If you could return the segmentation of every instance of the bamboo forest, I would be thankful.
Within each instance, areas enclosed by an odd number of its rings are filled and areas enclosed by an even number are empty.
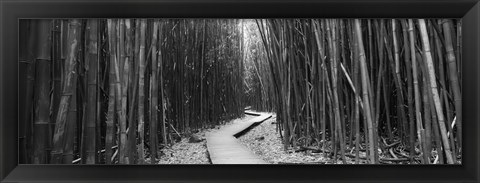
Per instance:
[[[19,24],[19,163],[26,164],[317,164],[412,164],[462,164],[462,93],[461,89],[462,35],[462,21],[455,19],[20,19]]]

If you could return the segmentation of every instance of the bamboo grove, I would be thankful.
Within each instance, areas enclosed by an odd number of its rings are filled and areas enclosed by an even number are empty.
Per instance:
[[[20,163],[50,164],[139,164],[150,163],[155,164],[160,155],[158,150],[177,142],[182,136],[220,124],[224,121],[243,116],[244,107],[243,34],[241,27],[242,20],[176,19],[71,19],[67,20],[55,19],[20,20],[19,45],[20,73],[26,73],[20,76],[20,108],[19,133]]]
[[[398,162],[430,164],[461,164],[462,135],[461,58],[461,22],[457,20],[443,19],[372,19],[263,19],[251,21],[249,28],[258,30],[251,32],[249,36],[256,36],[260,41],[250,42],[245,46],[256,51],[248,54],[254,64],[250,73],[251,87],[247,100],[253,108],[262,111],[275,111],[277,116],[277,129],[283,140],[285,150],[315,149],[331,157],[334,162],[346,163],[346,157],[354,159],[355,163],[369,163],[373,164]]]

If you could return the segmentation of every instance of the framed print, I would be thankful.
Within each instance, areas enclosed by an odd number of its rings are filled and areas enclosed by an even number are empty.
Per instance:
[[[167,182],[171,181],[194,182],[366,182],[479,182],[478,115],[479,5],[477,0],[453,1],[327,1],[315,0],[299,1],[187,1],[73,1],[2,1],[0,5],[1,17],[1,100],[0,179],[5,182],[119,182]]]

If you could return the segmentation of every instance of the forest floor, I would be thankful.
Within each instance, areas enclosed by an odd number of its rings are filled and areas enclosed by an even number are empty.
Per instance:
[[[321,152],[316,152],[313,150],[304,149],[300,151],[296,151],[290,148],[286,151],[284,149],[281,137],[276,129],[276,117],[274,114],[272,117],[259,125],[253,128],[248,132],[239,138],[240,141],[258,156],[259,156],[266,161],[273,164],[343,164],[339,154],[337,160],[333,160],[333,153],[326,156]],[[345,156],[346,164],[355,164],[355,158],[351,156],[356,152],[355,150],[349,148],[345,150],[350,156]],[[381,161],[380,164],[409,164],[409,161],[396,161],[392,162],[388,161]],[[365,164],[369,163],[364,158],[359,158],[359,164]],[[331,142],[326,142],[326,150],[331,152]],[[359,153],[360,157],[365,157],[366,155],[364,148]],[[384,158],[386,155],[382,153],[379,158]],[[365,148],[365,143],[360,145]]]
[[[197,143],[193,143],[189,142],[189,137],[182,137],[181,141],[176,143],[170,147],[162,149],[160,153],[161,155],[160,159],[158,164],[210,164],[209,156],[206,145],[206,140]],[[227,122],[214,128],[200,130],[200,132],[193,134],[205,140],[207,133],[215,132],[219,130],[221,126],[228,125],[234,123],[238,121],[248,120],[257,116],[245,115],[244,117],[235,119]]]
[[[332,159],[328,158],[329,157],[325,158],[323,153],[314,153],[310,150],[306,150],[301,152],[296,152],[292,150],[285,151],[283,145],[282,140],[279,135],[278,131],[276,131],[276,116],[274,115],[273,117],[265,121],[257,126],[253,128],[248,132],[239,138],[242,144],[246,146],[253,151],[256,155],[260,156],[264,160],[273,164],[332,164]],[[342,163],[339,159],[337,163]],[[347,161],[350,160],[347,156]]]
[[[315,153],[310,150],[300,152],[296,152],[292,150],[285,151],[283,148],[283,144],[278,132],[276,130],[276,117],[274,114],[273,117],[259,124],[238,138],[241,144],[245,146],[253,152],[253,153],[269,163],[276,164],[330,164],[334,162],[328,156],[326,159],[323,153]],[[157,159],[158,164],[211,164],[206,145],[206,140],[196,143],[189,142],[189,137],[182,137],[182,140],[169,147],[162,149],[160,153],[160,159]],[[214,128],[200,130],[195,135],[205,140],[207,133],[215,132],[219,130],[221,126],[232,124],[238,121],[248,120],[257,116],[246,115],[242,118],[234,119]],[[347,163],[352,164],[355,161],[347,156]],[[147,158],[146,162],[150,162],[150,158]],[[337,163],[341,164],[341,160],[337,160]]]
[[[275,164],[326,164],[331,163],[331,159],[325,159],[322,153],[312,153],[311,151],[297,152],[283,150],[282,140],[275,128],[276,117],[274,116],[251,129],[246,133],[239,137],[239,141],[254,153],[264,160],[270,163]],[[189,142],[189,137],[182,137],[182,140],[169,147],[161,150],[158,164],[211,164],[206,145],[206,140],[196,143]],[[201,130],[197,133],[194,134],[202,139],[206,139],[206,134],[218,131],[221,126],[228,125],[239,121],[248,120],[257,116],[246,115],[242,118],[234,119],[214,128]],[[151,160],[147,159],[147,163]]]
[[[276,128],[276,115],[273,114],[272,118],[268,119],[252,128],[244,134],[238,138],[241,144],[245,146],[262,159],[267,162],[273,164],[343,164],[341,159],[338,157],[335,163],[331,155],[327,156],[320,152],[316,152],[312,150],[306,150],[296,151],[290,148],[289,150],[285,151],[283,145],[282,140]],[[217,132],[223,126],[241,121],[245,121],[257,117],[250,115],[245,115],[244,117],[225,122],[218,126],[208,129],[203,129],[193,135],[203,139],[201,142],[189,142],[190,136],[182,137],[180,141],[160,151],[160,159],[157,159],[158,164],[211,164],[206,144],[206,134]],[[355,159],[350,156],[346,156],[346,164],[355,164]],[[387,164],[408,164],[410,163],[401,161],[399,162],[387,162]],[[365,150],[360,151],[360,156],[365,158]],[[359,163],[363,164],[367,163],[365,159],[361,158]],[[331,151],[330,144],[328,141],[326,150]],[[347,149],[351,154],[355,152],[351,149]],[[150,158],[146,158],[146,162],[150,163]],[[386,155],[382,155],[379,157],[383,157]]]
[[[273,114],[272,118],[268,119],[252,128],[247,132],[238,138],[241,144],[245,146],[262,159],[267,162],[273,164],[342,164],[341,158],[337,158],[335,163],[331,155],[325,157],[325,155],[321,152],[316,152],[312,150],[308,150],[296,151],[292,149],[285,151],[283,145],[282,140],[276,129],[276,115]],[[185,136],[178,142],[160,151],[160,159],[157,159],[158,164],[211,164],[205,140],[196,143],[192,142],[189,142],[189,136]],[[210,129],[203,129],[196,133],[194,135],[202,139],[206,139],[206,134],[217,132],[223,126],[238,122],[239,121],[244,121],[257,117],[250,115],[246,115],[243,117],[232,120]],[[351,157],[347,156],[346,161],[347,164],[355,164],[355,159]],[[364,164],[368,162],[361,158],[360,160],[360,164]],[[365,151],[360,151],[360,156],[365,157]],[[327,150],[331,151],[329,143],[327,141]],[[351,149],[346,150],[351,153],[355,151]],[[149,157],[145,161],[150,162]]]

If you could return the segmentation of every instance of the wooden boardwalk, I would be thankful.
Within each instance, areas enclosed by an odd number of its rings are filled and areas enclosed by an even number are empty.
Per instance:
[[[262,113],[246,112],[246,114],[253,115],[257,116],[257,117],[244,121],[240,121],[230,125],[222,127],[218,132],[212,133],[207,135],[207,148],[212,164],[269,164],[252,153],[251,151],[241,144],[239,142],[236,138],[237,135],[240,134],[251,126],[257,123],[261,123],[272,116],[271,114]]]

